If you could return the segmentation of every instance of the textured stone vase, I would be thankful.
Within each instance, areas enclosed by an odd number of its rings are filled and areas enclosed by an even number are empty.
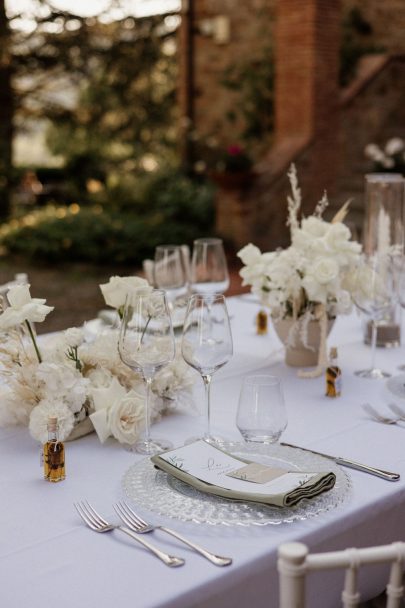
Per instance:
[[[300,334],[302,326],[301,322],[290,319],[282,319],[277,321],[273,319],[274,328],[281,342],[286,346],[285,359],[286,364],[293,367],[315,367],[318,363],[321,331],[319,321],[310,321],[307,325],[307,343],[309,348],[304,345]],[[328,320],[327,331],[327,336],[331,330],[334,323],[334,319]],[[294,324],[298,324],[297,329],[293,331],[292,329]],[[287,346],[290,336],[292,344]]]

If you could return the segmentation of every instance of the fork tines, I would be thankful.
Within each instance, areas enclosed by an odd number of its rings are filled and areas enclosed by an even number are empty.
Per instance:
[[[147,523],[138,516],[129,506],[126,502],[120,501],[114,505],[114,509],[118,515],[128,526],[140,529],[149,527]]]
[[[88,501],[82,501],[78,503],[74,503],[74,507],[75,507],[79,515],[86,524],[90,527],[94,529],[98,529],[102,527],[108,526],[108,522],[105,521],[90,504]]]

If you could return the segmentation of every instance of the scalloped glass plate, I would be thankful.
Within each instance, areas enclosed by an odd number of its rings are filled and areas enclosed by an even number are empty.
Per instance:
[[[275,507],[249,502],[240,502],[205,494],[161,471],[157,470],[148,458],[141,461],[130,467],[124,476],[122,481],[124,492],[139,507],[156,514],[183,521],[203,524],[233,526],[266,525],[274,525],[312,518],[337,507],[347,501],[351,492],[351,480],[348,474],[331,460],[299,449],[278,445],[251,445],[233,442],[226,442],[220,447],[237,457],[246,458],[269,465],[304,471],[333,471],[336,476],[336,483],[333,489],[311,499],[305,499],[293,507]]]

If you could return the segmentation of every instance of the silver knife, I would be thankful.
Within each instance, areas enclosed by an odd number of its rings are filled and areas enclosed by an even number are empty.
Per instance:
[[[332,460],[338,464],[354,469],[374,475],[389,481],[396,481],[400,480],[400,474],[386,471],[379,469],[366,465],[341,457],[337,457],[333,456],[310,449],[283,442],[279,444],[285,446],[303,450],[314,454],[319,455]]]

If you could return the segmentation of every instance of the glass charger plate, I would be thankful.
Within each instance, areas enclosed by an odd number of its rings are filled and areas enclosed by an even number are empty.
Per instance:
[[[405,396],[405,374],[400,374],[395,376],[390,377],[386,382],[386,386],[390,393],[404,400]]]
[[[296,470],[319,472],[320,471],[333,471],[336,476],[336,483],[333,489],[309,500],[305,499],[293,507],[275,507],[248,502],[240,502],[205,494],[161,471],[157,470],[147,458],[130,467],[124,476],[122,481],[124,492],[137,506],[149,511],[178,520],[204,524],[233,526],[266,525],[288,523],[317,516],[342,504],[348,499],[351,489],[350,476],[331,460],[298,449],[277,445],[267,446],[228,442],[220,446],[234,456],[254,460],[264,464]]]

